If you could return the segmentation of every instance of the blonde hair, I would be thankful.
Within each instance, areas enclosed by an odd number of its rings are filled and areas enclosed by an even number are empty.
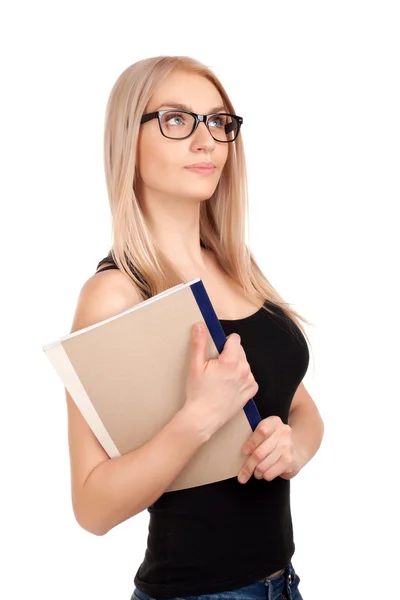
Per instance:
[[[116,264],[119,269],[127,274],[145,299],[183,282],[181,275],[156,244],[148,227],[138,199],[137,147],[141,117],[156,88],[173,71],[179,70],[194,73],[204,77],[213,83],[221,95],[227,112],[235,114],[235,110],[222,84],[209,67],[190,57],[184,56],[158,56],[141,60],[126,68],[117,79],[110,93],[106,110],[104,140],[104,168],[112,221],[112,247],[107,257]],[[247,177],[243,142],[240,135],[229,146],[228,158],[215,191],[211,197],[200,204],[200,244],[213,252],[221,268],[236,282],[241,286],[246,297],[255,304],[266,300],[281,308],[286,317],[302,331],[311,346],[306,332],[300,321],[311,324],[286,303],[262,272],[245,240],[245,216],[248,223],[248,200]],[[267,305],[264,310],[271,312]]]

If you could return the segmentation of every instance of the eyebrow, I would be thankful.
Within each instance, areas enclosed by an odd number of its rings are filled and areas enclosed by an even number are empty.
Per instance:
[[[175,108],[183,110],[186,110],[190,112],[194,112],[192,108],[184,104],[175,102],[165,102],[156,110],[162,110],[160,109],[164,107],[166,108],[168,107]],[[224,111],[226,110],[224,106],[220,106],[210,109],[210,110],[208,114],[212,114],[220,111]]]

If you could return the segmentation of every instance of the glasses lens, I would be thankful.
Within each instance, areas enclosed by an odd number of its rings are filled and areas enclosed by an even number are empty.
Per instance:
[[[193,116],[184,112],[168,111],[161,116],[161,126],[164,135],[171,138],[178,139],[189,136],[193,129],[195,121]]]
[[[236,138],[238,131],[238,123],[237,119],[227,114],[217,114],[210,117],[208,123],[210,131],[212,135],[216,140],[225,142],[232,141]]]
[[[195,118],[190,114],[179,111],[167,111],[161,117],[161,126],[164,135],[170,138],[177,139],[185,138],[192,133],[195,123]],[[227,114],[220,113],[210,116],[208,123],[209,131],[215,140],[225,142],[233,141],[237,136],[239,129],[239,124],[237,119]]]

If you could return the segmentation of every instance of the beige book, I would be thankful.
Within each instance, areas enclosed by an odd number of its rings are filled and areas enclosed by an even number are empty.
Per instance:
[[[181,284],[154,296],[117,315],[70,334],[53,343],[43,346],[43,350],[85,419],[110,458],[125,454],[143,445],[168,423],[185,402],[185,389],[190,359],[192,328],[195,322],[203,321],[208,328],[207,359],[216,358],[223,349],[226,338],[201,279],[197,278],[187,283]],[[251,401],[212,436],[209,441],[203,444],[166,491],[171,491],[203,485],[237,476],[246,458],[241,449],[261,419],[253,399]]]

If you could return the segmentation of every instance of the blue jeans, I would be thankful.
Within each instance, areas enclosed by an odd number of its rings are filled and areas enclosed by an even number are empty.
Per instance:
[[[295,572],[291,562],[285,568],[283,573],[259,581],[234,590],[194,596],[185,596],[173,598],[163,598],[163,600],[303,600],[298,588],[300,578]],[[157,600],[135,587],[131,600]]]

